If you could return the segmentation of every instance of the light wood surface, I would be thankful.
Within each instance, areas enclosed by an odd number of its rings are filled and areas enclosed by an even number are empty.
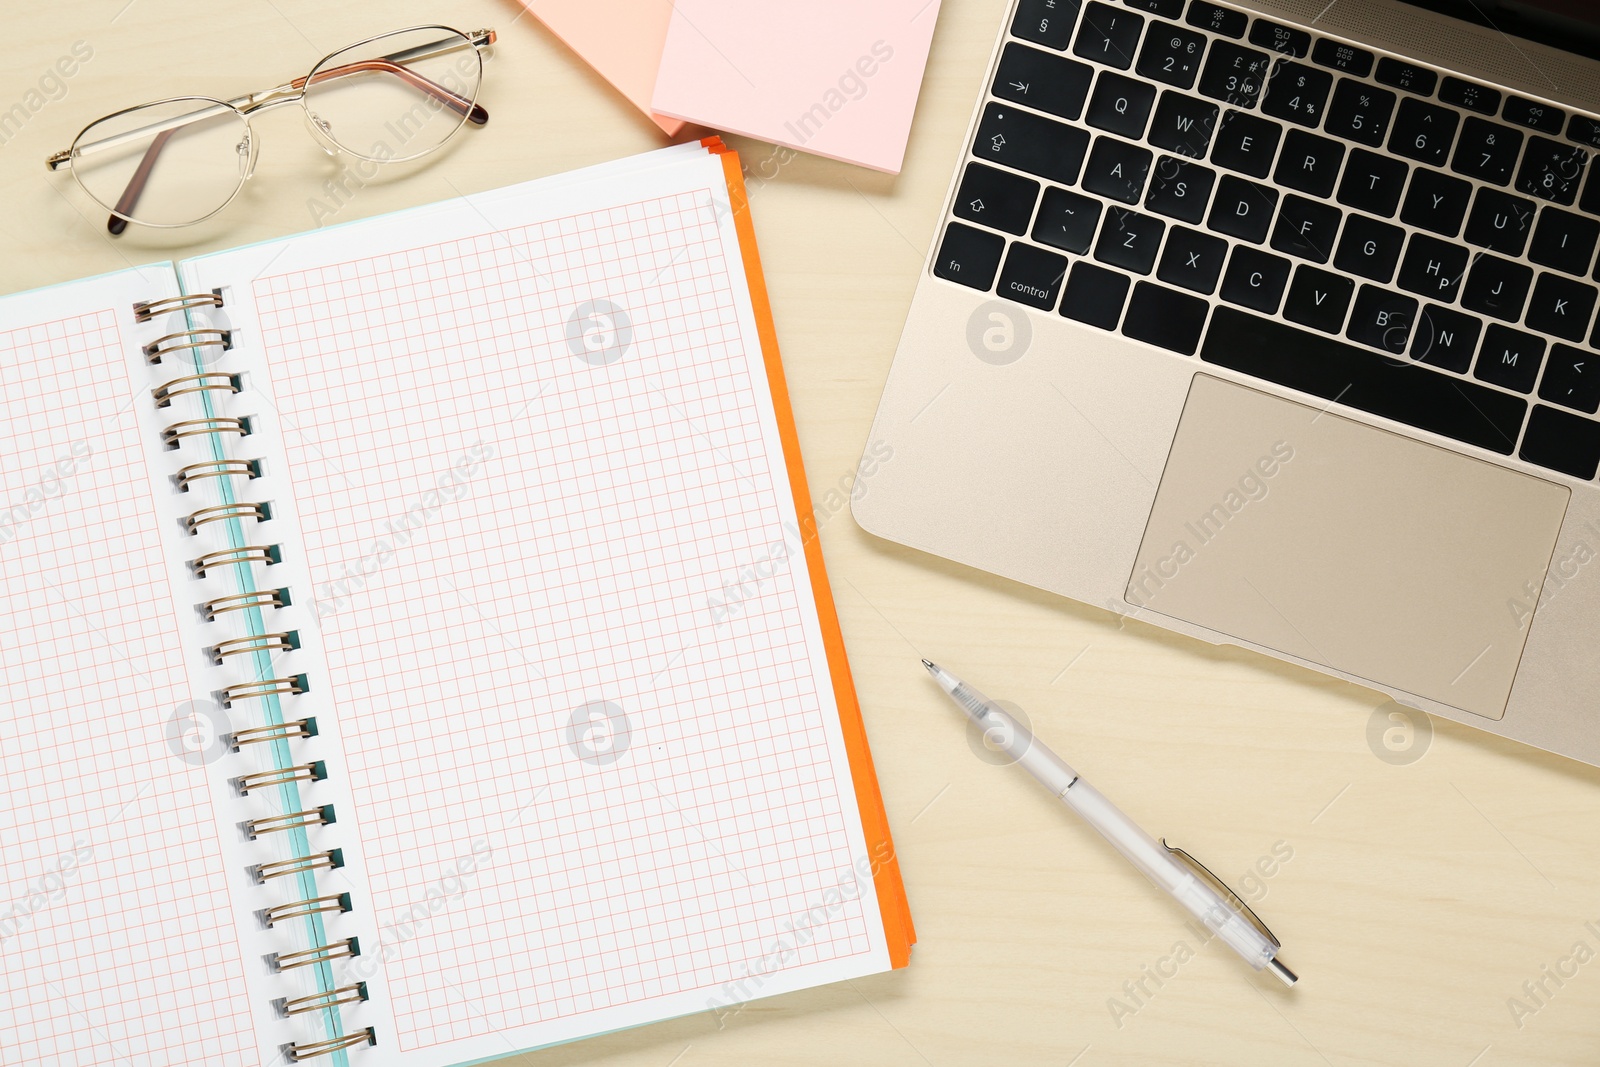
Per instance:
[[[759,182],[751,199],[832,582],[921,941],[906,971],[755,1003],[721,1023],[708,1013],[525,1056],[507,1063],[698,1067],[759,1064],[902,1065],[1384,1064],[1452,1067],[1600,1063],[1600,881],[1600,771],[1439,720],[1405,764],[1381,760],[1368,736],[1379,695],[1239,651],[1204,645],[875,540],[856,527],[833,488],[850,483],[1004,6],[1002,0],[945,0],[903,174],[892,177],[731,137]],[[428,167],[359,187],[335,218],[342,221],[558,172],[660,146],[662,134],[509,0],[314,2],[303,0],[72,0],[8,7],[0,73],[0,110],[20,101],[31,113],[0,145],[0,290],[10,291],[297,232],[315,224],[310,206],[345,164],[319,151],[294,108],[262,117],[259,171],[227,214],[200,229],[112,238],[67,174],[50,175],[42,162],[92,119],[126,105],[173,94],[237,95],[303,74],[320,55],[377,31],[431,21],[501,30],[483,98],[493,118]],[[934,658],[1023,709],[1041,734],[1145,826],[1190,850],[1236,887],[1259,864],[1249,895],[1304,981],[1288,992],[1187,930],[1177,909],[1018,771],[983,762],[917,662]],[[27,95],[77,40],[94,49],[58,99]]]

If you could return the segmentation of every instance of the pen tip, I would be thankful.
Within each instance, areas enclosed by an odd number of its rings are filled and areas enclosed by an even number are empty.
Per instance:
[[[922,665],[930,672],[934,672],[938,670],[937,666],[929,660],[924,657],[921,661]]]

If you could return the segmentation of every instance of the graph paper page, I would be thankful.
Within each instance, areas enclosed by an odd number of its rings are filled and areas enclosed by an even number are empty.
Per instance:
[[[258,1026],[266,995],[249,990],[219,831],[212,771],[191,760],[169,728],[175,710],[196,697],[180,625],[148,461],[155,444],[148,386],[130,379],[132,304],[175,292],[171,268],[130,271],[0,300],[0,714],[0,1035],[0,1064],[61,1067],[264,1064]]]
[[[734,1011],[743,1000],[887,969],[890,961],[721,162],[695,146],[588,173],[186,263],[189,287],[233,286],[240,340],[266,400],[256,439],[287,462],[282,514],[295,524],[316,603],[336,735],[354,804],[345,876],[370,903],[369,1001],[348,1012],[353,1025],[374,1025],[386,1065],[464,1063],[693,1011]]]

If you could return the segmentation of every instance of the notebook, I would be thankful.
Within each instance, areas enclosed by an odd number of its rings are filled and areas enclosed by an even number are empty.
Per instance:
[[[940,0],[814,0],[806,4],[751,3],[747,0],[675,0],[652,99],[653,109],[661,114],[896,174],[901,168],[938,11]]]
[[[672,8],[672,0],[521,0],[525,8],[670,136],[676,135],[686,123],[652,112],[651,99]]]
[[[0,687],[0,1065],[263,1065],[288,1060],[409,1067],[475,1063],[550,1044],[905,965],[914,935],[825,576],[737,161],[714,140],[336,228],[0,299]]]

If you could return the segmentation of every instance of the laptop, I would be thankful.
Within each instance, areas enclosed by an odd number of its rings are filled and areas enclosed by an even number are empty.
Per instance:
[[[861,527],[881,537],[1213,643],[1232,644],[1371,687],[1406,705],[1600,766],[1600,323],[1596,323],[1600,187],[1600,9],[1586,0],[1238,0],[1012,0],[1000,31],[872,429],[852,510]]]

